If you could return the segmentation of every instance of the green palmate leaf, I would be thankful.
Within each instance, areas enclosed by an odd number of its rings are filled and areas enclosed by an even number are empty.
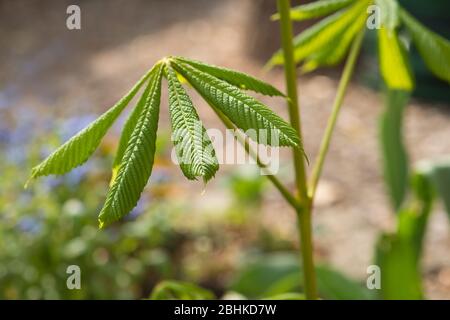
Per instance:
[[[205,182],[212,178],[218,169],[219,166],[210,140],[206,132],[188,95],[179,81],[175,72],[171,66],[166,65],[165,70],[169,88],[169,106],[173,135],[173,139],[178,160],[183,174],[189,179],[194,180],[198,177],[203,177]]]
[[[115,105],[105,113],[61,146],[40,164],[32,169],[32,178],[53,174],[63,174],[84,163],[92,154],[97,148],[107,131],[118,117],[131,100],[136,94],[144,83],[149,79],[150,71],[136,83],[134,87]]]
[[[334,23],[340,19],[344,12],[340,11],[320,21],[302,32],[293,39],[294,44],[295,48],[301,48],[302,46],[306,46],[311,43],[312,43],[315,38],[326,28]],[[282,49],[279,49],[271,58],[268,62],[267,65],[271,66],[279,64],[283,64],[284,60]],[[297,63],[300,58],[298,52],[296,61]],[[307,56],[312,53],[308,52]]]
[[[243,73],[236,71],[220,67],[207,64],[197,61],[188,59],[181,57],[175,57],[174,60],[191,65],[197,69],[214,76],[215,77],[225,81],[232,85],[240,88],[246,90],[250,90],[264,95],[273,96],[285,96],[280,91],[271,85],[253,77]]]
[[[379,55],[380,71],[385,82],[389,89],[411,91],[414,86],[413,79],[403,44],[399,41],[396,30],[390,31],[385,27],[382,26],[378,31]]]
[[[324,16],[334,12],[347,6],[356,1],[354,0],[321,0],[310,3],[298,6],[291,9],[290,14],[292,20],[300,21],[308,19],[316,18]],[[274,18],[278,19],[280,15],[276,14]]]
[[[173,65],[205,99],[214,107],[218,109],[227,117],[239,128],[243,130],[254,140],[261,144],[280,146],[299,146],[299,139],[297,133],[292,127],[267,107],[260,102],[244,93],[234,86],[209,74],[199,70],[190,65],[181,62],[177,62]]]
[[[85,162],[98,146],[103,137],[124,109],[146,82],[144,91],[128,118],[124,127],[115,159],[110,187],[105,203],[99,215],[100,228],[105,226],[123,217],[135,207],[152,171],[155,153],[161,91],[161,85],[163,74],[168,80],[170,114],[176,151],[180,166],[185,176],[191,180],[201,176],[205,182],[212,178],[217,171],[219,166],[212,144],[203,127],[191,101],[180,81],[189,81],[217,111],[223,112],[238,127],[245,130],[255,129],[254,140],[263,143],[285,146],[296,146],[300,143],[298,136],[293,128],[264,105],[253,98],[241,92],[239,88],[252,90],[270,96],[283,95],[280,91],[266,83],[245,74],[230,70],[179,57],[162,59],[113,107],[60,147],[32,171],[32,178],[50,174],[62,174]],[[267,132],[261,134],[260,129]],[[176,66],[178,73],[172,67]]]
[[[409,93],[400,91],[389,90],[386,95],[385,110],[380,119],[380,141],[382,149],[384,174],[385,179],[393,207],[397,210],[401,205],[405,197],[408,183],[408,161],[406,151],[403,142],[402,132],[403,112],[409,98]]]
[[[323,66],[333,66],[341,62],[344,58],[349,49],[350,46],[357,33],[363,28],[365,27],[365,23],[367,16],[363,14],[356,18],[356,19],[349,27],[333,40],[330,44],[319,51],[311,55],[310,56],[302,67],[302,72],[308,72],[312,71],[318,67]]]
[[[342,10],[322,20],[304,31],[294,38],[294,58],[296,63],[300,62],[311,55],[321,51],[325,48],[329,48],[330,44],[338,37],[342,36],[347,29],[360,17],[366,15],[366,9],[369,3],[369,0],[361,0],[353,4],[348,9]],[[283,62],[283,54],[281,50],[277,51],[268,63],[269,65],[282,64]]]
[[[438,77],[450,83],[450,42],[446,39],[428,29],[415,19],[408,13],[404,10],[400,9],[400,17],[410,32],[412,36],[414,43],[429,69]]]
[[[135,207],[152,171],[155,149],[156,135],[158,123],[161,88],[162,68],[159,64],[153,76],[150,81],[145,102],[135,126],[131,134],[116,177],[113,181],[103,208],[102,209],[99,216],[100,228],[123,217]]]
[[[334,40],[343,36],[349,28],[354,29],[355,20],[358,26],[361,17],[366,17],[366,9],[369,1],[364,0],[360,0],[346,9],[338,12],[329,17],[324,19],[317,24],[303,32],[294,39],[294,58],[297,63],[302,61],[311,55],[316,54],[322,50],[329,49]]]
[[[399,24],[399,6],[397,0],[376,0],[375,2],[376,4],[379,8],[381,16],[381,25],[385,27],[390,31],[392,31],[396,29]]]

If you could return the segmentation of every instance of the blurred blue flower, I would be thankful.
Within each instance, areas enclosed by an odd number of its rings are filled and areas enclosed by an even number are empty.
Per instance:
[[[8,108],[8,107],[13,105],[20,95],[19,96],[19,91],[16,85],[12,84],[10,84],[0,91],[0,110]]]
[[[69,172],[65,175],[65,182],[70,186],[77,186],[88,174],[92,166],[89,162],[87,162],[81,166],[74,169]]]
[[[153,170],[150,181],[151,184],[158,184],[170,182],[171,178],[171,171],[165,168],[161,168],[155,167]]]
[[[11,146],[7,146],[5,153],[6,153],[6,161],[14,164],[19,165],[23,164],[26,160],[27,156],[24,147],[20,145],[9,145]]]
[[[41,220],[33,217],[24,217],[18,222],[17,226],[20,231],[33,234],[38,234],[42,229],[43,225]]]
[[[145,193],[143,193],[137,204],[135,208],[133,208],[131,212],[124,218],[127,221],[133,221],[137,219],[140,215],[144,213],[147,208],[149,201],[150,203],[149,195]]]
[[[57,59],[64,55],[64,44],[62,40],[58,39],[54,40],[40,50],[36,51],[34,55],[30,57],[21,64],[18,73],[20,78],[24,78],[30,81],[34,80],[38,74],[47,68],[55,64],[59,60]]]
[[[33,198],[33,194],[30,189],[26,189],[22,191],[19,196],[17,202],[18,203],[22,205],[28,205],[32,199]]]
[[[49,192],[58,187],[62,185],[63,181],[63,177],[61,176],[49,176],[42,179],[43,183],[42,182],[42,187],[45,192]]]
[[[87,115],[75,116],[63,121],[59,129],[59,134],[60,138],[64,141],[66,141],[72,137],[74,135],[83,129],[89,124],[97,118],[97,116],[93,114],[85,114]]]
[[[3,145],[8,145],[10,140],[10,133],[8,129],[1,126],[1,123],[0,126],[0,144]]]

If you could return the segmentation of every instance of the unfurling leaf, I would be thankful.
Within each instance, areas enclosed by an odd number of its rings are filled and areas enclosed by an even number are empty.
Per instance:
[[[156,136],[158,123],[161,88],[162,68],[159,64],[149,83],[146,99],[131,135],[121,161],[117,175],[113,181],[107,196],[106,202],[99,215],[100,228],[121,218],[127,214],[135,207],[146,184],[151,174],[154,159]]]
[[[308,57],[306,62],[302,67],[302,72],[308,72],[312,71],[318,67],[323,66],[332,66],[337,64],[341,62],[344,58],[349,49],[352,42],[355,38],[357,33],[364,28],[367,16],[362,14],[342,33],[342,34],[334,39],[332,43],[316,53],[315,53]]]
[[[211,179],[215,174],[219,167],[211,142],[205,130],[189,97],[178,79],[174,70],[170,66],[166,66],[165,71],[168,80],[169,92],[169,108],[172,127],[172,131],[175,148],[178,160],[183,174],[189,179],[194,180],[198,177],[203,177],[205,182]]]
[[[261,144],[280,146],[299,146],[299,139],[297,133],[291,126],[267,107],[253,97],[247,95],[234,86],[225,81],[221,80],[190,65],[177,61],[174,66],[204,98],[227,117],[239,128],[243,130],[254,140]]]
[[[322,0],[309,3],[294,7],[290,11],[290,15],[292,20],[299,21],[321,17],[327,15],[345,7],[356,1],[357,0]],[[272,15],[272,19],[279,19],[279,14]]]
[[[308,47],[321,32],[329,26],[339,20],[343,14],[343,12],[339,11],[330,16],[323,19],[317,23],[302,32],[295,37],[293,41],[295,48]],[[271,66],[276,65],[283,64],[284,58],[282,49],[279,49],[271,58],[268,62],[267,65]],[[311,53],[309,49],[308,54],[304,54],[302,58],[298,52],[295,58],[297,63],[299,62]]]
[[[110,109],[80,132],[65,143],[55,151],[40,164],[32,169],[32,178],[53,174],[63,174],[68,172],[72,169],[84,163],[97,148],[107,131],[118,117],[131,100],[136,94],[144,83],[148,80],[151,71],[139,80],[126,96],[125,96]]]
[[[330,16],[325,18],[311,27],[305,30],[294,38],[294,59],[297,64],[310,56],[329,48],[335,39],[340,37],[362,16],[366,16],[366,9],[369,2],[368,0],[361,0],[347,8],[339,11]],[[278,50],[272,57],[268,63],[268,65],[283,64],[283,54],[282,50]]]

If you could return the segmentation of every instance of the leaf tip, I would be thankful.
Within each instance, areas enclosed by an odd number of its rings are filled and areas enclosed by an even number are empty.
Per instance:
[[[25,189],[27,189],[33,178],[31,176],[26,182],[23,187]]]
[[[36,171],[38,171],[36,167],[32,169],[30,177],[28,179],[24,185],[24,189],[27,189],[28,187],[31,183],[36,177],[38,172]]]

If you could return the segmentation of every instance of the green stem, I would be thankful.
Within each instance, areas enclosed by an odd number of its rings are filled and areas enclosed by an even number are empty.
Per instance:
[[[285,78],[288,98],[289,116],[292,127],[296,130],[302,140],[302,135],[300,119],[300,110],[298,102],[297,85],[296,87],[297,76],[293,53],[292,32],[292,25],[290,17],[290,0],[277,0],[280,17],[281,36],[284,59]],[[300,150],[293,149],[294,162],[297,186],[300,199],[306,200],[306,177],[304,161],[304,157]]]
[[[312,207],[307,194],[307,189],[305,165],[303,153],[303,145],[300,145],[298,149],[293,149],[293,157],[298,195],[302,210],[296,210],[297,216],[303,266],[304,287],[306,299],[317,299],[316,278],[313,257],[313,249],[311,217],[311,209]],[[290,16],[290,0],[277,0],[277,5],[280,17],[281,36],[284,59],[285,78],[287,89],[290,121],[292,126],[298,133],[302,142],[302,134],[300,118],[300,110],[298,102],[297,85],[297,77],[294,59],[292,24]]]
[[[312,202],[314,198],[319,180],[322,172],[324,163],[329,147],[336,123],[345,95],[349,83],[352,76],[358,55],[360,51],[365,31],[364,27],[354,40],[341,77],[337,93],[334,102],[331,114],[328,120],[327,126],[321,144],[318,156],[312,171],[308,189],[310,201]]]

